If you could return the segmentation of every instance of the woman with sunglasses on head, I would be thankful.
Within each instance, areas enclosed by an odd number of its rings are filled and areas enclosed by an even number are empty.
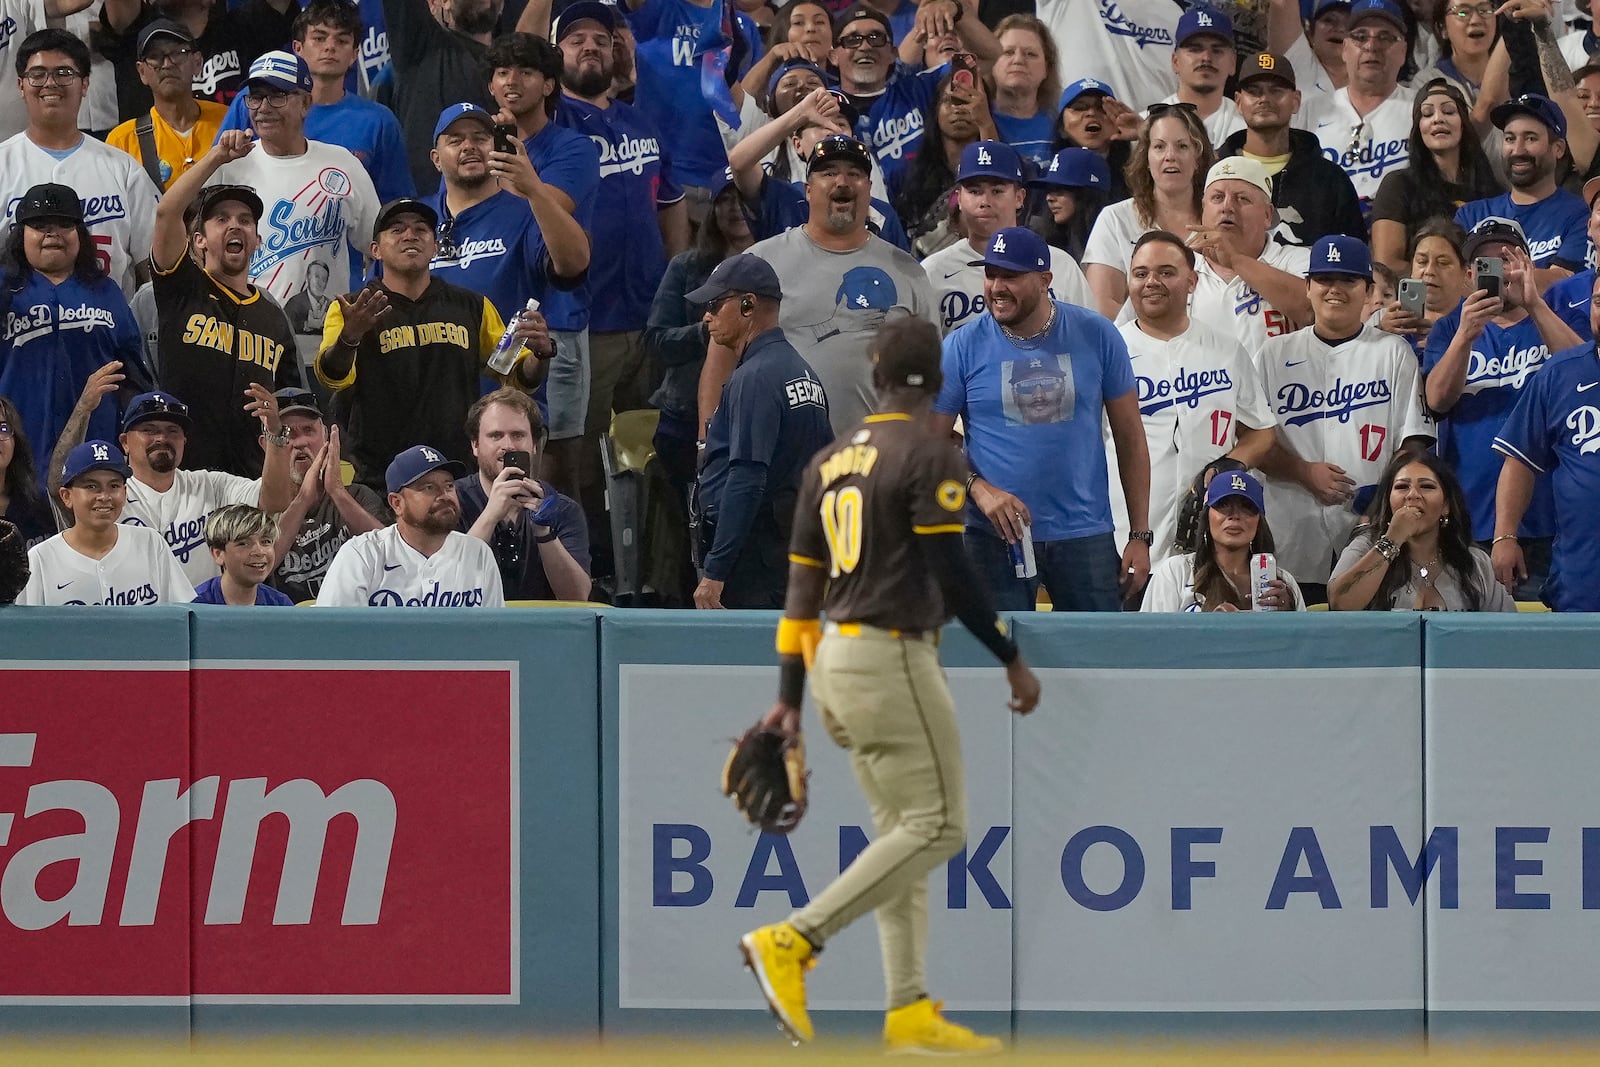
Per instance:
[[[1266,583],[1257,603],[1254,586],[1253,557],[1274,551],[1274,542],[1265,517],[1263,490],[1258,480],[1246,471],[1216,473],[1206,491],[1206,508],[1200,527],[1198,548],[1193,552],[1169,556],[1153,569],[1140,608],[1141,612],[1178,612],[1276,610],[1304,610],[1304,601],[1294,577],[1279,567],[1276,578]]]
[[[1216,157],[1197,111],[1189,104],[1155,104],[1140,127],[1133,151],[1124,169],[1130,197],[1112,204],[1100,212],[1087,243],[1082,264],[1101,315],[1116,321],[1128,295],[1127,273],[1134,245],[1142,234],[1157,229],[1184,235],[1199,225],[1206,177]]]
[[[1430,453],[1398,453],[1389,464],[1375,489],[1371,526],[1348,545],[1334,568],[1329,586],[1330,610],[1517,611],[1510,594],[1496,581],[1489,555],[1473,544],[1470,512],[1458,479],[1443,459]]]
[[[1413,119],[1409,142],[1409,166],[1391,173],[1384,178],[1372,202],[1371,243],[1373,257],[1403,275],[1408,269],[1406,254],[1422,221],[1438,216],[1453,217],[1458,207],[1469,201],[1495,196],[1505,191],[1474,132],[1470,117],[1471,107],[1461,90],[1444,78],[1429,81],[1413,100]]]

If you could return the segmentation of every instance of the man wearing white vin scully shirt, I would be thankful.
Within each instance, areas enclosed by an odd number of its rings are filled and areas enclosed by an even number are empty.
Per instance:
[[[465,466],[422,444],[402,451],[386,469],[387,500],[396,517],[396,525],[358,535],[342,546],[329,568],[317,600],[318,607],[503,607],[503,583],[491,547],[484,541],[456,530],[461,512],[454,481],[468,473]]]

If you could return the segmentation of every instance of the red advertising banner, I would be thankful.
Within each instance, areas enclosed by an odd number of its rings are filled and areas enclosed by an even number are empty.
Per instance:
[[[398,669],[316,663],[145,671],[61,668],[0,673],[0,1000],[274,1002],[504,1003],[517,1001],[517,774],[515,669]]]

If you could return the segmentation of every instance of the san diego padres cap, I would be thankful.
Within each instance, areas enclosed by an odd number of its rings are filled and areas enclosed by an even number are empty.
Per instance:
[[[467,475],[465,464],[449,459],[438,450],[426,445],[417,445],[407,449],[396,456],[386,469],[386,485],[388,492],[395,493],[435,470],[444,469],[457,478]]]
[[[1250,55],[1243,60],[1237,79],[1237,84],[1241,86],[1254,78],[1268,78],[1276,80],[1291,89],[1297,88],[1293,66],[1286,58],[1270,53],[1262,52]]]

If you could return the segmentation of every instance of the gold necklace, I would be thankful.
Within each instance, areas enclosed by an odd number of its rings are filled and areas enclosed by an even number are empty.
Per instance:
[[[1004,335],[1014,344],[1020,347],[1036,347],[1038,339],[1048,334],[1055,324],[1058,309],[1055,301],[1051,299],[1050,314],[1041,330],[1036,333],[1025,338],[1019,335],[1003,324],[999,324]]]

